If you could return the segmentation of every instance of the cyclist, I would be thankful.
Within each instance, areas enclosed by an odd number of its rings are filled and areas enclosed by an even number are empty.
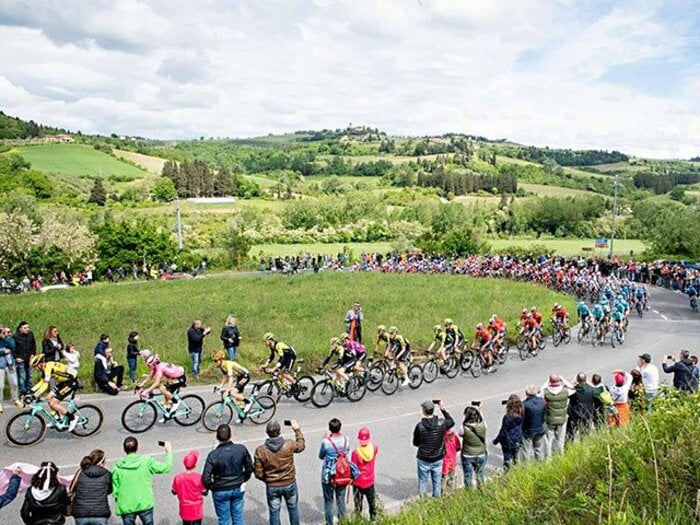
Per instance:
[[[528,311],[526,308],[523,308],[520,315],[519,320],[519,325],[523,326],[527,318],[529,312]]]
[[[506,333],[506,323],[495,314],[493,314],[489,320],[488,327],[492,335],[493,339],[493,344],[497,351],[499,351],[502,349],[504,340]]]
[[[389,335],[384,325],[379,325],[377,328],[377,336],[375,342],[375,347],[374,351],[378,352],[382,346],[388,354],[389,340]]]
[[[356,341],[352,339],[348,333],[343,333],[340,338],[342,346],[347,349],[351,349],[355,352],[356,358],[355,370],[359,372],[363,372],[364,368],[362,367],[361,363],[365,361],[367,354],[365,346]]]
[[[580,322],[585,326],[590,322],[591,312],[589,308],[586,304],[582,299],[578,304],[577,309],[577,317]]]
[[[461,348],[464,343],[464,335],[459,329],[453,322],[451,318],[445,318],[444,323],[445,328],[444,331],[446,336],[445,341],[445,350],[448,351],[448,350]]]
[[[604,322],[605,316],[605,311],[603,307],[600,303],[596,303],[591,310],[591,315],[594,321],[594,327],[597,336],[600,332],[600,327],[604,326],[605,320]]]
[[[536,320],[532,314],[528,313],[524,322],[522,332],[525,336],[528,342],[529,347],[530,351],[534,351],[537,346],[537,336],[539,332],[539,326]]]
[[[279,369],[281,377],[290,384],[296,384],[296,380],[291,373],[292,369],[297,357],[295,349],[291,346],[276,340],[274,334],[267,332],[263,338],[265,344],[270,351],[270,355],[267,361],[260,369],[272,374]],[[275,359],[278,358],[277,364],[273,368],[268,368]]]
[[[611,309],[610,305],[607,299],[603,298],[604,299],[601,299],[599,304],[603,310],[604,313],[603,318],[603,323],[606,331],[609,325]]]
[[[403,385],[407,384],[409,380],[407,370],[407,363],[410,357],[410,342],[403,336],[398,333],[397,327],[393,326],[388,329],[389,335],[389,346],[387,351],[394,359],[399,370],[403,376]]]
[[[33,355],[30,361],[30,366],[42,372],[39,382],[29,391],[34,395],[38,397],[42,395],[49,387],[51,380],[56,382],[45,399],[53,411],[61,416],[64,424],[68,422],[68,432],[72,431],[76,426],[78,419],[63,406],[61,402],[69,396],[76,392],[79,387],[79,383],[77,379],[77,374],[70,370],[67,364],[56,361],[45,362],[45,354],[40,353]]]
[[[336,370],[336,379],[340,386],[344,386],[348,380],[348,375],[356,365],[357,361],[357,357],[355,351],[350,348],[344,347],[340,339],[334,336],[330,341],[330,351],[319,368],[319,372],[328,364],[333,357],[337,355],[338,359],[331,369]]]
[[[434,325],[434,339],[431,343],[427,350],[427,353],[430,353],[437,344],[438,347],[436,353],[436,357],[440,363],[444,362],[446,358],[446,351],[445,347],[446,345],[447,335],[442,325]]]
[[[230,395],[237,403],[242,409],[251,402],[242,395],[245,387],[250,380],[251,376],[248,370],[234,361],[226,359],[226,353],[220,350],[214,353],[212,358],[217,367],[220,369],[223,375],[222,381],[218,389],[225,395]]]
[[[532,306],[530,312],[531,313],[533,318],[537,323],[538,327],[538,331],[539,331],[541,335],[542,328],[541,330],[543,320],[543,316],[542,315],[537,309],[535,306]]]
[[[485,329],[482,323],[478,323],[476,326],[476,330],[474,338],[473,346],[478,345],[478,350],[483,356],[486,363],[486,371],[490,371],[492,364],[492,357],[491,336],[489,331]]]
[[[141,383],[137,383],[137,388],[142,388],[149,380],[153,380],[150,386],[142,390],[140,394],[143,399],[147,399],[152,392],[157,389],[161,392],[164,398],[163,406],[167,408],[172,407],[173,395],[177,393],[181,387],[186,386],[186,378],[184,368],[173,363],[161,362],[159,355],[145,350],[141,354],[145,356],[146,365],[150,368],[149,374]],[[177,410],[177,405],[172,409]]]

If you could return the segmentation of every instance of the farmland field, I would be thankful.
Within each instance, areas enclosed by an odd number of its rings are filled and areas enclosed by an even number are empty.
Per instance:
[[[513,239],[502,239],[488,240],[492,247],[492,252],[497,252],[507,247],[527,247],[535,245],[541,245],[554,250],[556,254],[565,256],[582,255],[590,255],[607,256],[610,248],[600,249],[595,249],[591,251],[583,251],[582,247],[594,248],[594,239],[523,239],[515,238]],[[639,255],[644,250],[645,246],[641,240],[631,239],[615,239],[614,244],[614,254],[619,255],[629,256],[630,250],[634,251],[635,255]]]
[[[519,187],[538,196],[564,197],[571,196],[595,196],[599,194],[584,190],[548,185],[523,183],[519,183]]]
[[[161,158],[142,154],[134,152],[115,149],[113,152],[119,158],[128,160],[140,166],[153,174],[160,175],[162,171],[163,166],[166,162],[166,160]]]

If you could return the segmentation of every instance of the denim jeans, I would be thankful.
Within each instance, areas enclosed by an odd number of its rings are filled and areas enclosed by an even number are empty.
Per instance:
[[[184,520],[182,521],[182,525],[202,525],[202,521],[201,519],[199,520]]]
[[[296,481],[288,485],[280,487],[266,487],[267,502],[269,513],[269,525],[281,525],[280,514],[281,505],[283,499],[285,500],[289,516],[290,525],[299,525],[298,496],[298,491]]]
[[[136,358],[127,358],[128,367],[129,371],[129,379],[133,382],[137,381],[136,380],[137,360]]]
[[[74,517],[75,525],[109,525],[109,518],[105,517]]]
[[[24,361],[16,363],[16,368],[18,387],[20,395],[27,393],[33,386],[32,381],[32,369],[28,362]]]
[[[219,525],[244,525],[244,493],[238,488],[229,490],[219,491],[212,492],[213,502]]]
[[[201,353],[199,352],[189,352],[190,356],[192,365],[192,374],[195,376],[199,375],[200,371]]]
[[[334,521],[334,497],[337,502],[338,514],[341,519],[346,515],[346,510],[345,499],[347,487],[335,487],[328,483],[322,483],[322,488],[324,503],[324,512],[326,525],[333,525]]]
[[[432,496],[436,498],[441,496],[442,482],[442,472],[443,460],[428,462],[417,458],[417,471],[419,495],[424,496],[427,492],[428,477],[430,477],[432,481]]]
[[[121,516],[123,525],[135,525],[137,517],[141,519],[140,520],[142,525],[154,525],[154,520],[153,509],[145,510],[123,515]]]
[[[504,466],[504,470],[507,471],[513,464],[517,463],[518,455],[518,449],[510,449],[502,448]]]
[[[227,347],[226,350],[228,357],[229,360],[233,361],[235,360],[237,355],[238,347]]]
[[[461,459],[464,475],[464,481],[465,487],[470,488],[472,487],[472,483],[475,473],[476,477],[477,486],[481,486],[485,481],[485,469],[488,457],[487,453],[475,456],[470,456],[462,455]]]

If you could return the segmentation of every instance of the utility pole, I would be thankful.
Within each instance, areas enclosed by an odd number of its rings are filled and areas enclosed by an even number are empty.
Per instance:
[[[614,182],[614,197],[612,214],[611,235],[609,259],[612,259],[613,255],[614,242],[615,236],[615,225],[617,210],[618,184],[618,175],[616,172]]]
[[[177,231],[178,247],[181,251],[183,248],[182,226],[181,215],[180,201],[177,197],[176,202],[176,213]]]

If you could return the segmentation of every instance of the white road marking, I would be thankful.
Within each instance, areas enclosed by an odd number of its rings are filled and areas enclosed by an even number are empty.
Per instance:
[[[668,320],[667,316],[666,316],[662,314],[660,314],[661,318],[665,320]]]
[[[659,314],[658,310],[654,309],[652,310],[655,314],[659,315]]]

